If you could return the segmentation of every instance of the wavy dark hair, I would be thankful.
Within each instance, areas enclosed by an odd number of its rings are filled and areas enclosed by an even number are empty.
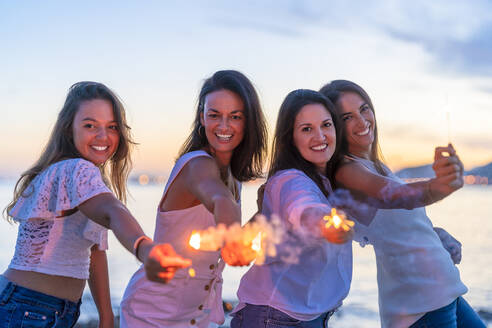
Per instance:
[[[328,197],[328,191],[324,186],[321,178],[314,164],[303,158],[294,143],[293,136],[295,119],[304,106],[311,104],[320,104],[326,108],[332,117],[336,132],[336,140],[335,151],[326,168],[326,177],[333,181],[334,173],[334,169],[340,159],[339,155],[342,142],[339,119],[337,117],[335,107],[329,99],[317,91],[305,89],[299,89],[289,93],[284,100],[280,108],[277,120],[268,175],[270,177],[280,170],[291,169],[297,169],[303,171],[307,176],[313,180],[324,194]]]
[[[214,91],[223,90],[228,90],[238,95],[241,99],[244,105],[245,126],[244,127],[244,138],[234,151],[231,160],[231,172],[234,178],[242,182],[251,180],[262,177],[263,161],[266,154],[267,132],[265,120],[257,93],[254,87],[248,78],[243,74],[234,70],[222,70],[216,72],[210,77],[205,80],[199,94],[196,115],[192,127],[192,131],[181,148],[179,153],[179,157],[189,152],[206,148],[209,144],[205,133],[199,133],[201,127],[200,116],[204,111],[204,105],[206,96]]]
[[[12,219],[9,213],[28,186],[36,176],[49,166],[62,160],[73,158],[83,158],[75,146],[73,139],[73,121],[81,103],[85,101],[100,99],[109,101],[112,105],[114,117],[118,127],[119,137],[119,144],[113,156],[105,163],[99,166],[102,175],[108,185],[122,202],[126,202],[127,196],[127,179],[132,166],[131,156],[131,149],[135,143],[132,139],[130,128],[127,124],[124,106],[116,94],[104,84],[96,82],[84,81],[73,84],[69,90],[64,104],[58,115],[57,120],[46,145],[39,158],[31,168],[22,173],[15,186],[13,199],[4,210],[4,216],[8,219]]]
[[[339,100],[342,94],[350,92],[358,94],[369,106],[375,118],[374,135],[374,140],[371,147],[370,159],[375,165],[376,170],[381,174],[385,176],[388,174],[384,166],[384,160],[378,141],[378,133],[375,110],[372,102],[366,91],[361,87],[355,83],[347,80],[335,80],[323,86],[320,90],[320,92],[327,97],[334,103],[339,117],[341,115],[342,111],[339,105]],[[342,131],[343,141],[347,140],[344,124],[342,124]],[[343,155],[348,154],[348,146],[343,148]]]

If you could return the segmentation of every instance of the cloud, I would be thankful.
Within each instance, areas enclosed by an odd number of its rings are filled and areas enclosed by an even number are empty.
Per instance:
[[[247,19],[239,20],[228,18],[223,18],[219,20],[214,20],[214,24],[222,28],[227,27],[225,28],[245,29],[258,31],[281,36],[285,37],[296,38],[301,37],[305,34],[301,30],[271,22],[267,23],[267,22],[258,21]]]
[[[387,28],[388,33],[395,38],[409,42],[418,43],[429,53],[434,57],[433,64],[439,67],[441,71],[462,73],[479,76],[485,76],[492,77],[492,23],[488,23],[467,38],[463,40],[455,38],[449,38],[445,36],[436,39],[432,38],[427,38],[421,35],[398,31]]]
[[[490,136],[463,136],[460,141],[464,145],[470,149],[475,149],[478,151],[485,150],[490,153],[490,151],[492,144],[492,137]]]
[[[323,0],[299,1],[283,1],[280,6],[278,1],[266,1],[254,0],[244,4],[231,6],[224,2],[220,4],[223,16],[220,24],[226,24],[230,28],[250,29],[290,37],[299,37],[308,33],[310,27],[318,27],[340,31],[361,31],[373,29],[395,40],[416,44],[422,47],[432,58],[430,70],[446,73],[469,74],[467,75],[492,77],[492,3],[480,0],[474,0],[466,2],[432,1],[417,0],[410,2],[403,0],[388,2],[373,2],[369,4],[361,0],[348,2],[327,2]]]
[[[478,90],[485,93],[492,94],[492,86],[488,86],[487,84],[487,86],[483,85],[478,88]]]
[[[492,4],[484,1],[475,1],[459,3],[452,3],[439,1],[435,2],[427,2],[419,1],[410,3],[401,1],[396,6],[392,12],[387,8],[383,8],[390,16],[389,20],[376,22],[384,32],[395,39],[420,45],[426,51],[433,56],[432,65],[443,72],[492,77],[492,26]]]
[[[390,125],[386,125],[384,130],[380,131],[383,132],[385,137],[393,139],[403,139],[422,142],[426,143],[430,140],[435,140],[439,137],[432,131],[427,130],[414,124],[398,124],[394,123]]]

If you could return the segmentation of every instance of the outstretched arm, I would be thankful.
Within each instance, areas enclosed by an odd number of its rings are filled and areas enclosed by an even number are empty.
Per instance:
[[[303,237],[319,239],[324,238],[331,242],[340,243],[344,243],[352,239],[353,235],[353,230],[346,231],[342,229],[335,231],[330,231],[330,240],[326,235],[326,222],[323,218],[327,215],[331,215],[332,210],[332,206],[328,201],[315,182],[303,174],[295,173],[286,178],[281,178],[266,187],[265,193],[271,195],[280,195],[280,197],[272,197],[274,203],[278,201],[280,203],[273,205],[280,213],[282,220],[288,221],[295,233]]]
[[[148,279],[157,282],[167,282],[172,278],[176,270],[191,265],[191,261],[183,258],[175,253],[170,245],[153,243],[150,238],[140,241],[138,249],[134,249],[135,243],[140,237],[145,235],[142,229],[136,220],[125,206],[111,193],[103,193],[91,198],[78,206],[79,210],[86,216],[97,223],[112,230],[119,241],[127,250],[135,254],[137,258],[143,262]]]
[[[106,253],[104,250],[99,250],[97,245],[94,245],[91,249],[89,276],[88,284],[94,301],[99,314],[99,328],[114,328],[114,316],[111,304],[108,268]]]
[[[206,157],[199,157],[190,161],[183,169],[182,174],[189,191],[214,215],[217,224],[222,223],[226,225],[230,225],[236,223],[241,224],[241,214],[240,207],[231,192],[220,178],[220,172],[214,159]]]
[[[427,181],[411,183],[402,183],[373,172],[358,162],[353,162],[346,164],[339,168],[336,174],[337,184],[344,188],[348,189],[360,196],[371,205],[378,208],[403,208],[410,209],[428,205],[442,199],[463,186],[463,166],[451,144],[447,147],[440,147],[436,148],[433,168],[436,174],[436,177]],[[450,156],[444,157],[443,152],[447,152]]]

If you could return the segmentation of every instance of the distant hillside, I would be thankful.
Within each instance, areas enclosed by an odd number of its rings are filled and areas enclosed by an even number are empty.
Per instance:
[[[404,179],[409,179],[430,178],[435,177],[434,171],[432,169],[432,165],[428,163],[428,165],[406,168],[396,172],[396,175]],[[477,167],[465,172],[465,176],[478,176],[488,179],[488,184],[492,184],[492,162],[483,166]],[[470,183],[473,184],[480,180],[472,179]],[[466,178],[464,182],[469,183]],[[484,183],[487,184],[487,182]]]
[[[488,177],[489,181],[492,179],[492,163],[490,163],[480,167],[477,167],[469,171],[467,171],[467,174],[473,175],[477,175],[485,177]]]
[[[435,177],[434,171],[432,170],[432,166],[433,165],[429,164],[428,165],[406,168],[396,172],[396,175],[401,178],[405,179],[426,178],[430,178]]]

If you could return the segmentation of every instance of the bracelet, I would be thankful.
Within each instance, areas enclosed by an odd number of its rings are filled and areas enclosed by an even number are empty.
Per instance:
[[[133,252],[136,258],[138,259],[138,249],[142,241],[146,240],[152,242],[152,239],[146,236],[147,235],[143,235],[139,237],[135,240],[135,241],[133,245]]]
[[[435,201],[435,198],[431,189],[431,183],[432,179],[430,179],[426,185],[425,191],[425,195],[427,199],[426,200],[431,202],[432,203],[436,202]]]

